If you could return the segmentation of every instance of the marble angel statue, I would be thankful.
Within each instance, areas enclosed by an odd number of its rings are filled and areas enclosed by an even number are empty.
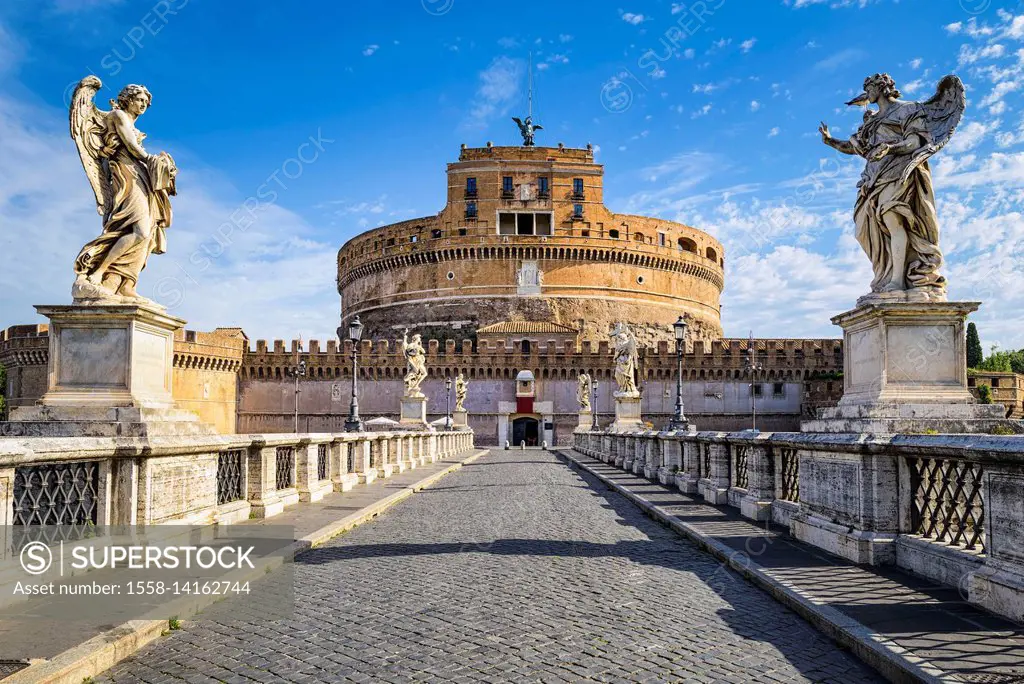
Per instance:
[[[585,413],[591,411],[591,394],[592,390],[591,377],[586,373],[581,373],[578,377],[577,399],[581,412]]]
[[[110,101],[111,111],[99,110],[93,101],[102,84],[97,77],[89,75],[76,86],[70,106],[70,133],[95,196],[97,212],[103,218],[102,234],[84,246],[75,261],[76,280],[72,292],[75,302],[97,301],[127,303],[148,301],[138,295],[136,288],[140,272],[145,268],[149,255],[164,253],[166,248],[165,229],[171,225],[172,212],[169,198],[176,194],[175,183],[178,168],[168,153],[150,154],[141,146],[145,136],[136,127],[137,119],[151,106],[152,96],[144,86],[131,84],[124,87],[116,99]]]
[[[404,377],[405,387],[405,397],[419,397],[423,395],[420,389],[421,383],[428,375],[425,364],[425,350],[422,344],[420,334],[415,334],[409,339],[409,330],[406,329],[403,336],[402,347],[402,352],[407,362],[407,372]]]
[[[823,142],[841,153],[862,156],[866,161],[854,210],[857,240],[871,261],[874,273],[870,294],[863,301],[945,301],[946,280],[938,271],[943,263],[939,242],[939,227],[928,160],[950,140],[966,107],[965,88],[958,77],[949,74],[939,81],[936,94],[924,102],[903,101],[893,79],[887,74],[875,74],[864,81],[864,91],[846,104],[854,106],[877,105],[877,110],[868,110],[861,125],[849,140],[840,140],[832,137],[826,124],[822,123],[819,129]]]
[[[454,383],[456,397],[455,410],[457,412],[465,412],[464,403],[467,396],[468,384],[462,372],[460,372],[457,376]]]
[[[638,345],[635,337],[627,325],[620,322],[613,330],[610,335],[614,346],[615,380],[618,388],[616,394],[620,396],[639,396],[639,391],[636,384],[636,373],[638,362]]]

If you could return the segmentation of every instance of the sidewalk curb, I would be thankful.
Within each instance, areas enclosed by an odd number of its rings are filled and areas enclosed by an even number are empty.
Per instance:
[[[744,553],[738,552],[711,538],[652,503],[615,482],[575,457],[572,450],[560,449],[555,452],[567,460],[570,464],[587,472],[638,507],[654,519],[695,543],[700,549],[709,553],[806,620],[818,630],[852,653],[892,682],[904,683],[915,682],[943,682],[949,680],[949,674],[887,639],[831,606],[821,604],[776,580]]]
[[[167,620],[133,620],[97,635],[46,660],[34,663],[27,668],[0,680],[4,684],[80,684],[85,678],[95,676],[127,658],[166,632],[169,626]],[[316,547],[372,519],[414,494],[431,486],[444,477],[475,461],[489,452],[485,449],[474,448],[474,452],[469,456],[339,520],[322,527],[292,543],[281,556],[259,565],[239,581],[259,579],[270,569],[278,567],[301,553]],[[186,619],[224,598],[220,596],[198,597],[178,618]]]

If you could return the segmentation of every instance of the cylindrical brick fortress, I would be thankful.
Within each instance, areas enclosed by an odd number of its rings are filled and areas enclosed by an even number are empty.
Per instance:
[[[612,213],[603,206],[603,166],[594,163],[591,149],[524,147],[463,148],[458,163],[449,164],[447,206],[437,215],[372,229],[348,241],[338,253],[338,289],[342,299],[342,326],[358,313],[369,337],[393,339],[407,327],[433,338],[474,338],[477,328],[504,321],[554,322],[577,329],[582,339],[605,340],[610,326],[621,320],[631,325],[642,343],[671,338],[671,325],[681,314],[689,321],[691,339],[717,340],[722,334],[719,302],[724,283],[722,245],[701,230],[661,219]]]

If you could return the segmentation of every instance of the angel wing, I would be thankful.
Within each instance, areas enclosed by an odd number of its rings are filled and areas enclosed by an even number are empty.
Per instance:
[[[936,94],[926,101],[921,103],[930,142],[916,152],[902,174],[901,181],[905,184],[913,170],[941,149],[950,139],[958,126],[966,107],[965,89],[961,80],[955,75],[950,74],[942,78],[938,84]]]
[[[75,89],[71,100],[69,116],[70,134],[76,145],[83,166],[95,196],[98,215],[105,216],[111,208],[113,192],[107,171],[103,163],[103,153],[104,113],[93,104],[96,93],[103,85],[97,76],[90,75],[81,80]]]
[[[538,130],[542,130],[543,128],[543,126],[538,124],[536,125],[534,125],[533,128],[535,131]]]
[[[516,117],[512,117],[512,119],[520,128],[521,129],[523,128],[523,124],[520,118]]]

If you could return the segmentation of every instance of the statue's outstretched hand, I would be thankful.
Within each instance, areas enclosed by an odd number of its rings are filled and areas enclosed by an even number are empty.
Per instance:
[[[823,143],[828,144],[832,138],[828,126],[822,121],[817,131],[821,134]]]

